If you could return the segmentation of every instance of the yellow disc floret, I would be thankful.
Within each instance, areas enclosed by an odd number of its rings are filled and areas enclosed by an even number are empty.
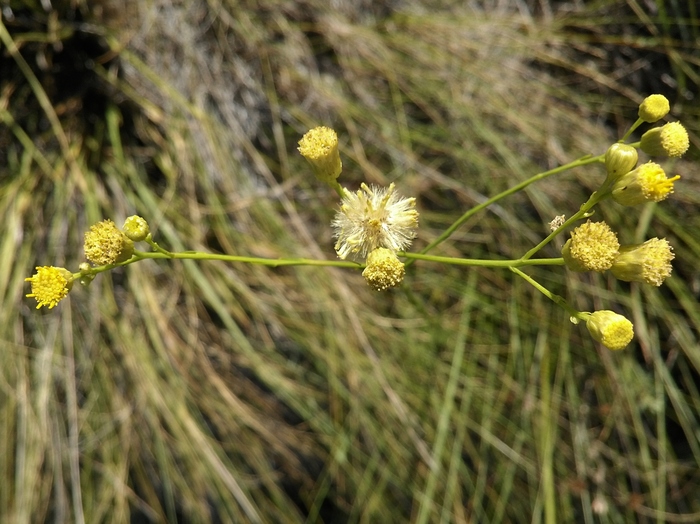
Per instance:
[[[688,134],[683,125],[678,122],[673,122],[651,129],[642,135],[640,143],[640,148],[646,153],[652,156],[659,156],[680,157],[689,149],[689,139]]]
[[[587,271],[596,271],[601,272],[609,269],[618,253],[619,244],[617,236],[605,222],[593,222],[588,221],[577,228],[571,233],[571,237],[565,244],[562,250],[562,255],[568,268],[574,271],[582,272]]]
[[[619,178],[614,184],[612,188],[612,195],[614,200],[622,205],[632,206],[648,202],[658,202],[667,198],[669,194],[673,193],[674,182],[680,178],[679,174],[671,178],[667,178],[663,169],[660,165],[653,162],[647,162]]]
[[[666,239],[653,238],[639,245],[620,246],[619,252],[610,269],[614,276],[619,280],[641,282],[656,286],[660,286],[671,274],[672,270],[671,262],[675,257],[672,248]]]
[[[396,286],[402,282],[405,274],[405,269],[404,265],[398,258],[394,252],[386,248],[377,248],[368,255],[366,266],[362,274],[369,286],[376,291],[382,291]]]
[[[586,323],[587,328],[593,339],[601,343],[610,350],[620,350],[625,348],[631,341],[634,335],[633,323],[625,317],[612,311],[606,310],[601,310],[591,314]]]
[[[35,298],[37,302],[37,309],[46,306],[51,309],[57,305],[62,299],[66,297],[72,287],[73,281],[73,274],[64,268],[50,266],[36,267],[36,273],[31,277],[24,280],[31,283],[31,292],[25,296]]]
[[[84,234],[84,249],[86,257],[89,261],[97,265],[104,265],[122,262],[132,257],[134,248],[133,242],[121,231],[116,226],[112,220],[104,220],[92,226],[89,231]]]
[[[299,142],[298,150],[301,154],[311,165],[317,178],[327,183],[330,183],[337,179],[342,170],[342,165],[339,154],[338,147],[338,138],[336,133],[333,129],[323,126],[319,126],[308,131]]]

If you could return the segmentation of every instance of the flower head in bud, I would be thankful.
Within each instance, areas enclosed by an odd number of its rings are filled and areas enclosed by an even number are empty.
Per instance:
[[[673,193],[673,183],[680,178],[679,174],[671,178],[667,178],[665,173],[661,166],[653,162],[648,162],[622,176],[613,184],[612,191],[612,198],[621,205],[632,206],[652,201],[657,202],[664,200],[669,194]]]
[[[678,122],[673,122],[651,129],[642,135],[640,147],[644,152],[652,156],[658,156],[681,157],[687,150],[689,146],[689,139],[688,134],[683,125]]]
[[[666,239],[653,238],[639,245],[620,246],[619,254],[615,259],[610,270],[617,279],[630,282],[634,281],[659,286],[671,275],[672,270],[671,261],[675,258],[670,245]]]
[[[298,150],[301,154],[311,165],[316,177],[325,183],[330,183],[337,179],[342,170],[342,165],[339,154],[338,147],[338,138],[336,132],[332,129],[324,126],[320,126],[312,129],[305,134],[299,142]]]
[[[73,281],[73,274],[65,268],[45,266],[41,267],[36,267],[36,273],[31,277],[24,280],[31,283],[31,292],[25,296],[36,299],[37,303],[36,310],[46,305],[50,310],[57,305],[62,299],[66,297],[72,287]]]
[[[577,228],[571,233],[571,237],[565,244],[562,250],[562,255],[567,266],[571,270],[580,272],[589,271],[596,271],[601,272],[609,269],[618,253],[619,244],[617,236],[605,222],[593,222],[588,221]]]
[[[638,159],[638,154],[636,148],[622,143],[615,143],[609,147],[605,154],[605,165],[609,177],[616,178],[625,174],[634,169]]]
[[[140,242],[146,239],[146,238],[150,232],[149,225],[145,219],[137,215],[134,215],[127,218],[122,229],[123,233],[131,240],[135,242]]]
[[[404,251],[411,245],[418,223],[418,213],[415,209],[415,198],[402,198],[397,194],[393,182],[388,188],[368,187],[364,182],[356,193],[345,190],[340,209],[331,224],[335,230],[334,236],[337,240],[335,248],[339,258],[345,259],[349,256],[355,260],[364,260],[369,253],[380,247],[386,248],[395,252]]]
[[[586,323],[587,328],[593,339],[601,343],[610,350],[620,350],[625,348],[631,341],[634,335],[633,323],[625,317],[612,311],[606,310],[601,310],[591,314]]]
[[[644,99],[644,100],[640,106],[638,114],[640,119],[648,123],[653,123],[659,120],[668,114],[670,110],[670,105],[668,100],[665,96],[658,94],[653,94]]]
[[[405,274],[405,268],[403,264],[392,250],[385,248],[377,248],[368,255],[365,268],[362,274],[369,286],[376,291],[382,291],[396,286],[402,282]]]
[[[86,257],[89,261],[97,265],[103,265],[121,262],[129,259],[133,254],[134,249],[133,242],[121,231],[116,226],[112,220],[104,220],[92,226],[89,231],[84,234],[84,249]]]

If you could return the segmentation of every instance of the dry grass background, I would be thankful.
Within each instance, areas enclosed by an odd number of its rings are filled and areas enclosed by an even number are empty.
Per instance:
[[[122,0],[33,2],[4,3],[0,46],[0,274],[0,428],[0,519],[4,522],[690,522],[700,520],[699,329],[700,252],[698,159],[700,27],[692,4],[679,13],[674,2],[556,2],[344,1]],[[632,212],[604,204],[596,213],[618,229],[624,243],[664,235],[676,248],[675,274],[661,290],[626,285],[607,278],[539,268],[531,274],[582,309],[619,309],[633,318],[638,336],[626,351],[613,354],[597,346],[557,308],[508,272],[416,263],[400,289],[382,295],[367,290],[358,272],[313,268],[268,269],[243,265],[145,262],[98,277],[89,288],[77,288],[54,311],[34,311],[23,280],[37,264],[76,267],[82,260],[82,233],[92,222],[138,214],[146,217],[162,246],[271,257],[334,257],[329,223],[337,203],[333,192],[317,183],[294,147],[304,131],[318,123],[335,127],[341,138],[344,185],[396,183],[403,194],[417,197],[421,220],[417,249],[429,242],[469,207],[534,174],[588,153],[600,154],[636,116],[636,104],[650,92],[663,92],[690,131],[694,149],[671,169],[683,176],[672,200]],[[546,225],[556,214],[570,214],[602,180],[601,169],[587,168],[533,186],[470,220],[435,253],[469,257],[517,257],[547,233]]]

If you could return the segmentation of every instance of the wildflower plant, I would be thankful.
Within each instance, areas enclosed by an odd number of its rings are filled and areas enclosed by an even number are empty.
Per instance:
[[[46,306],[51,310],[70,293],[74,280],[86,286],[100,273],[147,259],[217,260],[274,267],[295,265],[340,267],[361,271],[368,286],[375,291],[383,292],[404,284],[407,266],[422,261],[468,266],[497,267],[508,269],[529,283],[568,312],[572,323],[584,321],[592,338],[611,350],[624,349],[633,338],[633,325],[625,316],[610,310],[579,311],[522,270],[527,266],[563,266],[574,272],[607,272],[620,280],[659,287],[671,274],[674,255],[668,240],[655,238],[638,245],[620,245],[617,233],[604,222],[589,220],[598,204],[608,200],[611,205],[636,206],[648,202],[659,202],[671,195],[678,176],[667,177],[662,166],[653,162],[637,165],[640,150],[651,156],[680,157],[688,148],[688,135],[681,123],[673,122],[647,130],[639,143],[626,143],[633,131],[645,123],[655,123],[668,114],[671,105],[663,95],[650,95],[639,106],[638,118],[623,137],[598,156],[588,155],[562,166],[536,175],[468,210],[435,239],[415,254],[408,251],[418,234],[419,216],[416,198],[403,196],[394,182],[383,188],[363,183],[354,191],[341,186],[338,180],[342,172],[338,133],[325,125],[306,132],[299,142],[298,152],[308,161],[316,178],[334,189],[340,200],[331,224],[338,260],[287,258],[276,259],[189,251],[170,252],[155,242],[146,219],[137,215],[127,218],[121,229],[109,218],[92,226],[85,234],[84,252],[88,262],[81,263],[77,272],[50,266],[38,267],[34,275],[26,279],[32,286],[27,296],[36,299],[38,308]],[[446,240],[474,214],[532,184],[575,167],[604,165],[605,174],[598,189],[568,218],[559,215],[550,222],[551,233],[519,258],[511,260],[488,260],[438,256],[429,253]],[[569,231],[560,258],[534,258],[554,238]],[[136,244],[146,244],[151,250],[138,250]]]

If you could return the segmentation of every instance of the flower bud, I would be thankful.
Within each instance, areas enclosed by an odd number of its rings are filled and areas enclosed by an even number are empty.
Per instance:
[[[617,279],[630,282],[634,281],[659,286],[671,275],[672,270],[671,261],[675,258],[670,245],[666,239],[653,238],[639,245],[620,246],[619,252],[610,269],[612,273]]]
[[[402,282],[405,274],[405,268],[403,264],[392,250],[385,248],[377,248],[368,255],[365,268],[362,274],[369,286],[376,291],[382,291],[396,286]]]
[[[644,99],[644,100],[640,106],[638,114],[640,119],[648,123],[653,123],[659,120],[668,114],[670,110],[670,105],[668,100],[665,96],[658,94],[653,94]]]
[[[632,206],[648,202],[658,202],[663,200],[673,193],[673,182],[679,179],[679,174],[669,179],[660,165],[653,162],[647,162],[617,179],[612,188],[612,198],[621,205]]]
[[[625,348],[631,341],[634,335],[633,324],[625,317],[612,311],[606,310],[601,310],[591,314],[586,323],[587,328],[593,339],[601,343],[610,350],[620,350]]]
[[[609,177],[616,178],[625,174],[634,169],[638,159],[638,154],[636,148],[622,143],[615,143],[609,147],[605,154],[605,165]]]
[[[137,215],[134,215],[127,218],[122,229],[123,233],[131,240],[135,242],[140,242],[146,239],[146,238],[150,232],[149,225],[145,219]]]
[[[683,125],[678,122],[671,122],[659,127],[651,129],[642,135],[640,147],[644,152],[651,156],[659,156],[680,157],[686,152],[689,147],[689,139],[688,134]]]
[[[338,138],[336,133],[333,129],[323,126],[319,126],[308,131],[299,142],[298,150],[301,154],[311,165],[316,177],[323,182],[330,183],[337,179],[342,170],[342,165],[339,154],[338,147]]]
[[[595,271],[601,272],[610,268],[618,252],[619,244],[617,236],[605,222],[592,222],[590,220],[573,230],[571,236],[562,249],[562,255],[568,268],[576,272]]]

